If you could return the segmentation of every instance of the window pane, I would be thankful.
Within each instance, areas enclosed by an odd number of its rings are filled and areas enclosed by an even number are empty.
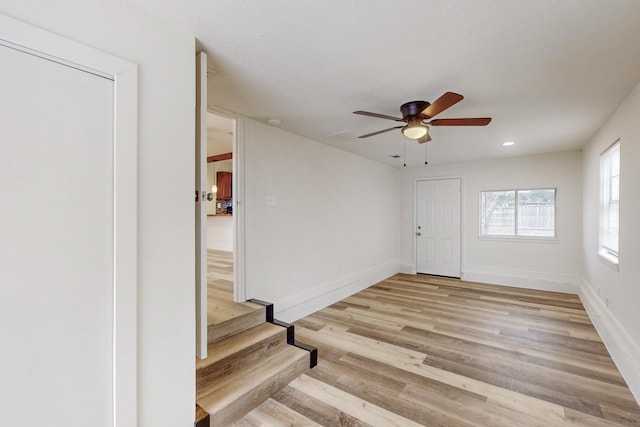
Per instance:
[[[603,237],[602,246],[606,247],[610,252],[617,253],[618,251],[618,238],[619,234],[618,231],[619,227],[618,202],[614,203],[610,203],[608,207],[608,213],[605,226],[605,231]]]
[[[538,236],[551,237],[555,236],[555,189],[541,189],[539,190],[520,190],[517,195],[518,203],[518,221],[517,234],[520,236]]]
[[[498,191],[494,192],[481,192],[482,215],[481,222],[481,235],[490,236],[498,236],[515,235],[515,191]]]
[[[615,175],[610,177],[609,184],[609,197],[610,201],[618,201],[619,199],[619,175]]]
[[[609,254],[617,256],[619,244],[619,196],[620,174],[620,144],[616,143],[601,155],[602,182],[601,205],[601,219],[600,250]]]

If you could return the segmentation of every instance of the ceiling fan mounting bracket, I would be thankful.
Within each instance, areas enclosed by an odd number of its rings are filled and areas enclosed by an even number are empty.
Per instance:
[[[423,101],[411,101],[404,104],[399,108],[405,120],[410,117],[420,115],[424,109],[431,105],[429,102]]]

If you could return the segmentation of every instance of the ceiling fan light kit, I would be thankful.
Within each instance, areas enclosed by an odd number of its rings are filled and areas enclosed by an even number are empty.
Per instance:
[[[491,122],[491,118],[487,117],[483,118],[475,118],[431,119],[438,114],[459,102],[463,99],[462,95],[451,92],[447,92],[432,103],[424,101],[413,101],[405,103],[400,107],[402,118],[364,111],[355,111],[354,114],[356,114],[402,122],[407,124],[403,126],[397,126],[363,135],[358,138],[366,138],[400,128],[404,136],[412,140],[416,140],[420,143],[431,141],[431,137],[429,131],[429,126],[486,126]]]
[[[418,140],[424,137],[428,134],[428,127],[424,124],[422,122],[419,118],[412,118],[407,125],[402,128],[402,132],[404,136],[410,139]]]

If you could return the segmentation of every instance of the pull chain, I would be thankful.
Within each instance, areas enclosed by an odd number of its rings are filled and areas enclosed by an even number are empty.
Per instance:
[[[428,147],[427,149],[428,143],[425,142],[425,163],[423,164],[427,165],[428,163]]]
[[[406,138],[403,143],[404,143],[403,147],[404,153],[404,165],[402,166],[406,167],[407,166],[406,163]]]

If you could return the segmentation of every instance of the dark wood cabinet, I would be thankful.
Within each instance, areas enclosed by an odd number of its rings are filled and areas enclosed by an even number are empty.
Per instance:
[[[216,179],[218,191],[215,199],[232,199],[232,172],[216,172]]]

